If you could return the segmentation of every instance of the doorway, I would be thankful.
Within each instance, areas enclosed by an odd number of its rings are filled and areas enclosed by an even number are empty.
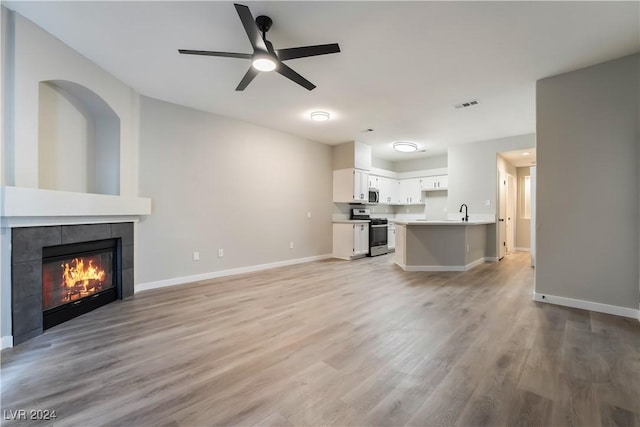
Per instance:
[[[535,148],[498,153],[497,160],[496,241],[496,257],[501,259],[510,253],[533,250],[534,235],[532,196],[527,184],[531,184],[530,170],[534,168],[536,155]]]

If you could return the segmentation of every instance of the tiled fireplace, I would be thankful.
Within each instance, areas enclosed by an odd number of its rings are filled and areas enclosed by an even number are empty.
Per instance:
[[[18,344],[43,333],[43,330],[99,307],[116,299],[123,299],[133,295],[134,289],[133,259],[134,255],[133,222],[116,223],[27,227],[12,228],[11,274],[13,343]]]

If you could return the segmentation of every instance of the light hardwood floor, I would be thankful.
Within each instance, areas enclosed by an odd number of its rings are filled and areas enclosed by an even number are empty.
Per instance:
[[[487,263],[463,273],[409,273],[392,264],[392,255],[349,262],[329,260],[139,293],[129,300],[117,302],[49,330],[43,335],[2,353],[2,410],[56,409],[56,426],[126,425],[147,426],[244,425],[342,425],[435,426],[462,425],[609,426],[640,425],[640,323],[635,320],[532,302],[533,273],[526,254],[512,254],[499,263]],[[4,420],[3,425],[46,425],[52,423]]]

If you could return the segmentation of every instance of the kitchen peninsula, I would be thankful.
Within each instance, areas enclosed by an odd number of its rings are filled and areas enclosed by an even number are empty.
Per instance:
[[[395,263],[406,271],[466,271],[486,261],[496,261],[495,221],[472,221],[450,220],[435,221],[425,220],[401,221],[396,219],[396,242]]]

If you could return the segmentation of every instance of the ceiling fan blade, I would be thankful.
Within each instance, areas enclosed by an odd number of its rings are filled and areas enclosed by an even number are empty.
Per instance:
[[[211,56],[226,57],[247,59],[251,59],[252,55],[251,54],[224,52],[210,51],[194,50],[178,49],[179,53],[182,54],[198,55]]]
[[[292,69],[284,64],[280,62],[275,70],[282,75],[304,87],[309,90],[313,90],[316,86],[307,80]]]
[[[243,5],[238,4],[234,4],[240,19],[242,23],[246,33],[254,50],[260,51],[267,52],[267,47],[263,39],[252,15],[248,7]]]
[[[305,57],[336,53],[340,52],[339,44],[335,43],[333,44],[328,44],[282,49],[276,51],[278,57],[281,61]]]
[[[259,72],[259,71],[252,66],[251,65],[243,78],[238,85],[235,90],[238,91],[243,91],[256,76]]]

